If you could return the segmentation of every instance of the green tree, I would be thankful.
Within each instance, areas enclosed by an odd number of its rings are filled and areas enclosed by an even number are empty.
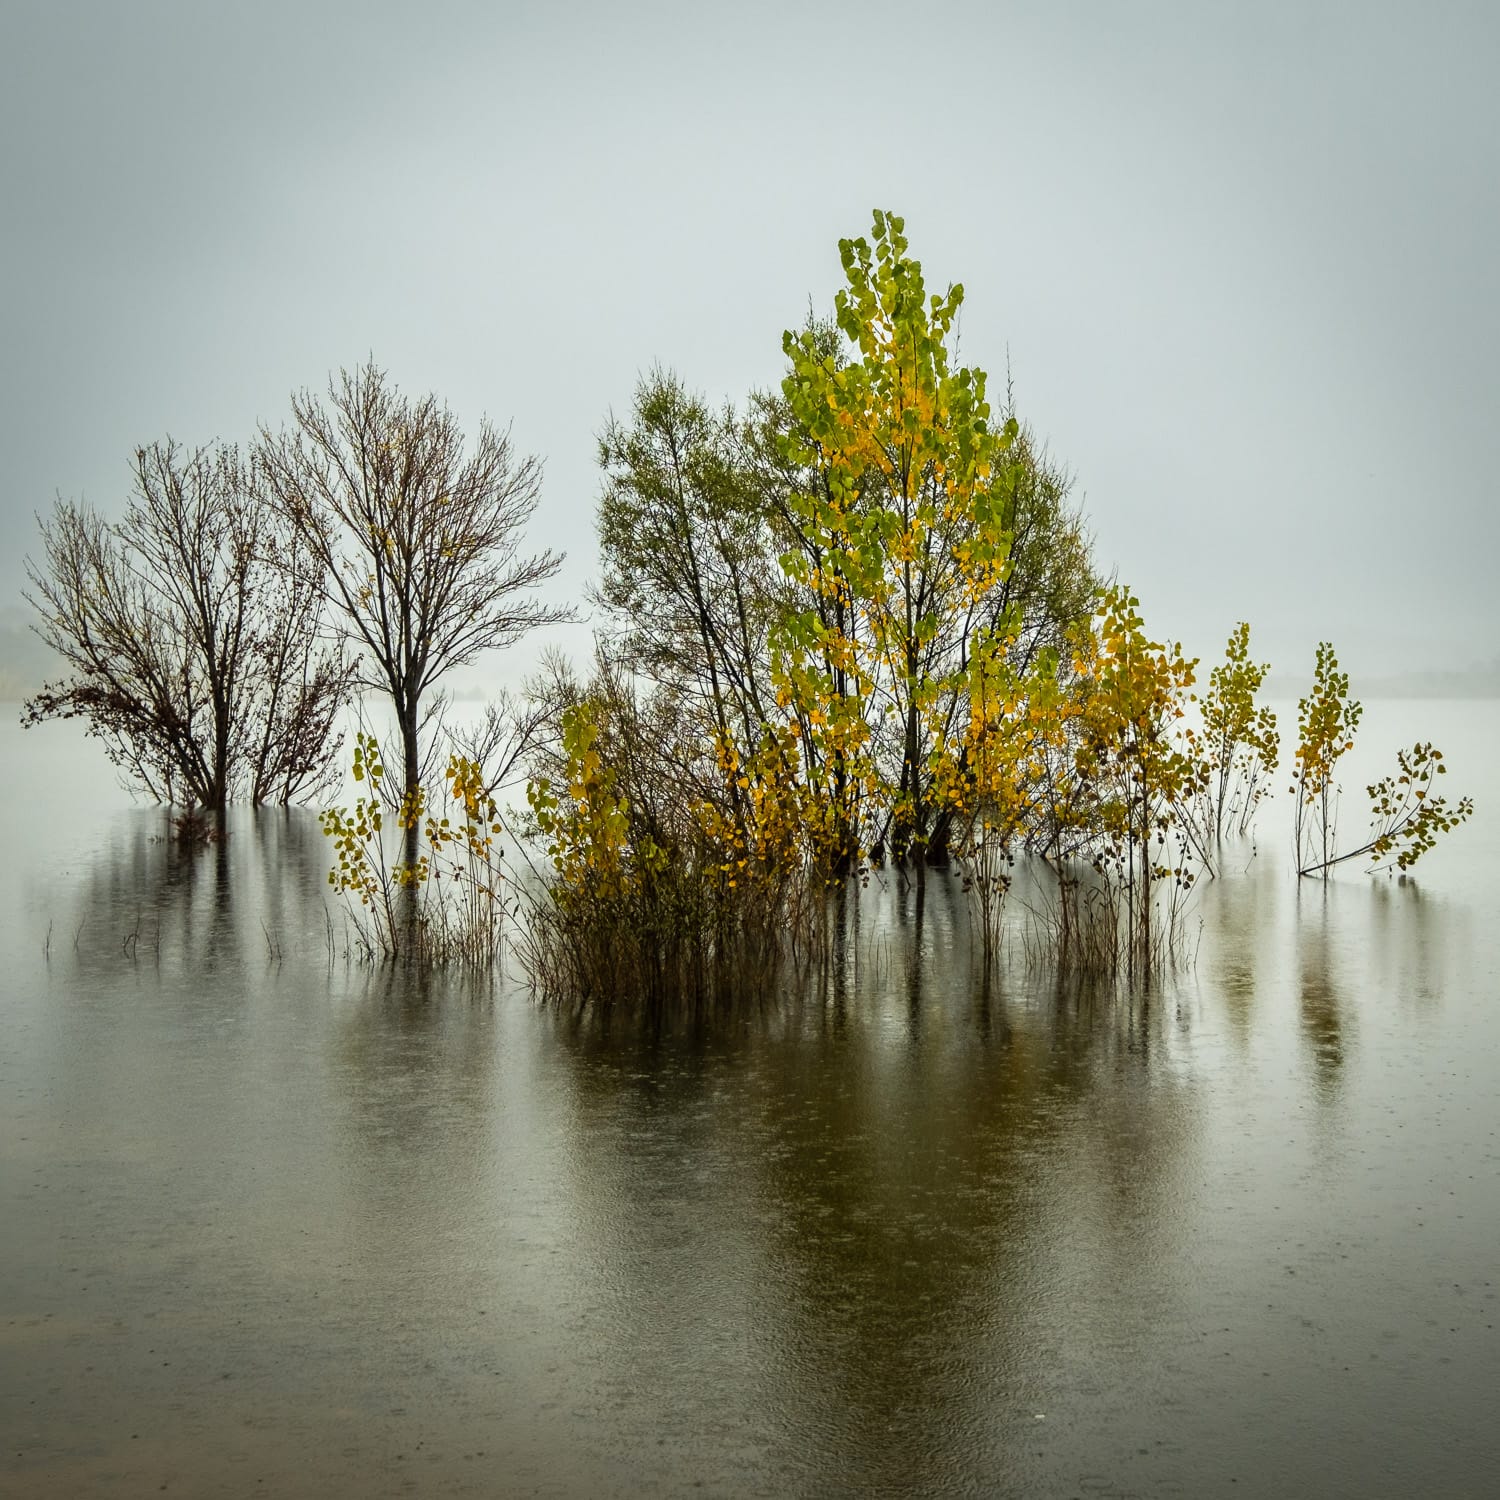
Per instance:
[[[670,373],[657,369],[639,383],[628,420],[611,419],[600,439],[599,456],[605,479],[597,516],[603,576],[593,597],[606,613],[601,638],[606,653],[692,706],[704,725],[703,742],[717,738],[749,755],[757,748],[774,707],[768,676],[768,638],[776,609],[780,582],[758,486],[744,459],[740,426],[731,411],[714,412]]]
[[[852,348],[847,361],[834,356],[816,327],[783,335],[790,370],[781,387],[792,422],[783,447],[786,463],[820,481],[790,495],[788,507],[800,544],[782,557],[788,576],[828,607],[801,609],[782,625],[773,644],[781,695],[801,725],[807,771],[832,809],[832,866],[849,869],[860,857],[861,807],[878,788],[886,793],[890,852],[897,859],[924,858],[933,826],[933,745],[956,723],[970,638],[993,588],[1006,577],[1011,545],[1006,523],[1015,477],[1006,455],[1018,432],[1014,421],[993,425],[982,370],[951,366],[948,345],[963,294],[961,285],[930,296],[899,217],[876,211],[873,238],[839,242],[847,284],[836,298],[836,325]],[[895,750],[881,776],[877,731]]]

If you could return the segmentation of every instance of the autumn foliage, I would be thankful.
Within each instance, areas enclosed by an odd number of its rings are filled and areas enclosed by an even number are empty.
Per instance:
[[[920,883],[929,864],[956,862],[971,896],[987,965],[1000,950],[1002,908],[1018,858],[1033,858],[1054,891],[1034,951],[1053,963],[1147,976],[1178,956],[1184,903],[1196,882],[1216,874],[1223,840],[1247,832],[1275,774],[1280,746],[1275,714],[1257,699],[1268,669],[1251,658],[1249,625],[1237,625],[1200,698],[1196,660],[1150,635],[1135,595],[1097,582],[1063,485],[1011,411],[991,408],[985,373],[951,357],[962,287],[930,292],[896,215],[876,213],[871,237],[840,242],[845,281],[832,321],[784,334],[781,390],[716,415],[658,371],[641,386],[633,425],[612,422],[602,453],[608,478],[600,529],[608,581],[598,670],[561,715],[560,754],[530,785],[530,809],[549,858],[532,971],[547,990],[576,997],[712,995],[768,981],[787,954],[816,952],[818,893],[881,869]],[[1341,699],[1330,650],[1302,719],[1297,756],[1299,849],[1332,828],[1334,767],[1358,717]],[[1408,863],[1468,812],[1430,799],[1441,757],[1421,746],[1373,793],[1379,824],[1367,851]]]
[[[28,705],[29,719],[82,714],[148,793],[219,809],[236,796],[287,800],[329,781],[336,717],[355,684],[384,695],[396,720],[397,775],[367,731],[354,744],[355,801],[322,813],[359,949],[372,957],[491,964],[518,913],[517,946],[539,990],[582,1003],[718,1004],[753,997],[824,950],[829,891],[875,877],[922,883],[933,866],[955,865],[971,900],[986,973],[1001,954],[1006,897],[1023,858],[1037,878],[1026,951],[1055,966],[1147,978],[1179,956],[1188,893],[1219,872],[1226,842],[1247,834],[1279,768],[1280,732],[1242,621],[1200,688],[1198,660],[1151,633],[1136,595],[1099,577],[1067,477],[981,369],[957,358],[962,285],[931,289],[898,215],[875,212],[870,236],[842,240],[834,317],[783,332],[780,386],[716,410],[660,368],[642,378],[630,411],[601,432],[596,658],[586,681],[558,662],[435,771],[422,727],[443,674],[572,612],[535,597],[561,559],[521,547],[539,493],[540,466],[485,423],[471,445],[437,397],[406,398],[372,362],[294,400],[290,430],[262,429],[252,455],[160,445],[137,454],[137,499],[121,524],[64,504],[41,529],[47,561],[30,569],[42,630],[75,670]],[[1291,775],[1297,871],[1320,876],[1347,859],[1404,872],[1473,810],[1437,795],[1442,753],[1419,741],[1370,787],[1369,836],[1339,846],[1340,771],[1362,713],[1326,641],[1299,709]],[[507,843],[497,794],[517,764],[526,770],[526,807]]]

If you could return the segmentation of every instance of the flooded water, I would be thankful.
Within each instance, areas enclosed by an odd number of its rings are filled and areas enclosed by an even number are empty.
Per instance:
[[[920,906],[894,883],[872,885],[851,917],[844,970],[825,996],[700,1028],[578,1027],[512,989],[409,977],[347,964],[324,916],[328,851],[310,812],[238,817],[226,845],[188,856],[160,838],[160,814],[128,806],[95,748],[62,725],[28,733],[0,724],[9,854],[0,885],[0,1492],[20,1496],[779,1495],[1491,1496],[1500,1470],[1500,1104],[1500,779],[1491,767],[1500,705],[1368,704],[1353,788],[1403,735],[1436,738],[1480,811],[1406,883],[1343,874],[1323,887],[1292,878],[1286,800],[1262,810],[1258,849],[1200,892],[1189,924],[1195,964],[1149,996],[1063,993],[1016,964],[986,993],[973,982],[962,894],[937,878]]]

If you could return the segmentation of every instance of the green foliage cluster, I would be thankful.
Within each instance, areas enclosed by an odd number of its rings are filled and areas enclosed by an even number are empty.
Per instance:
[[[460,961],[480,968],[492,965],[499,955],[509,892],[498,839],[503,829],[498,808],[478,763],[457,753],[449,757],[436,807],[431,807],[425,787],[397,789],[389,785],[383,756],[375,736],[362,732],[355,737],[352,777],[370,789],[349,808],[331,806],[319,815],[324,832],[332,841],[337,862],[328,877],[330,886],[349,900],[360,947],[370,957],[425,963]],[[386,836],[396,835],[404,856],[392,859]]]
[[[804,934],[805,895],[889,861],[919,881],[927,864],[958,858],[980,901],[988,946],[1016,850],[1028,847],[1108,875],[1130,913],[1149,909],[1155,872],[1188,885],[1178,812],[1202,781],[1167,744],[1191,670],[1178,651],[1159,660],[1128,594],[1101,592],[1066,484],[1010,411],[991,410],[984,371],[953,363],[949,349],[963,288],[930,294],[897,216],[876,214],[873,237],[840,244],[847,285],[836,301],[836,320],[783,335],[788,367],[779,392],[752,397],[743,413],[712,412],[661,371],[642,383],[630,423],[611,422],[600,447],[606,478],[600,521],[606,615],[595,682],[560,718],[565,766],[533,782],[532,815],[551,852],[548,916],[555,932],[569,920],[611,950],[673,951],[680,928],[690,948],[718,952],[724,930]],[[668,882],[733,904],[733,919],[685,920],[686,901],[659,899]],[[676,790],[671,836],[643,811],[663,787]],[[587,741],[577,708],[599,717]]]

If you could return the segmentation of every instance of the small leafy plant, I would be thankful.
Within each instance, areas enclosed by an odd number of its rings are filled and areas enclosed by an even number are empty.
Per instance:
[[[1370,837],[1356,848],[1340,852],[1336,847],[1338,788],[1333,778],[1337,760],[1351,748],[1362,706],[1349,698],[1348,675],[1339,671],[1332,645],[1319,643],[1313,690],[1299,702],[1299,743],[1293,790],[1296,795],[1295,832],[1299,876],[1322,875],[1340,863],[1369,856],[1371,870],[1392,868],[1405,873],[1434,845],[1438,836],[1460,825],[1472,815],[1473,801],[1466,796],[1453,806],[1434,792],[1436,778],[1447,773],[1442,754],[1428,741],[1397,752],[1397,771],[1367,786],[1372,816]]]
[[[1215,838],[1222,839],[1227,828],[1245,834],[1260,801],[1266,796],[1278,762],[1280,741],[1275,712],[1255,699],[1269,671],[1269,665],[1253,663],[1249,655],[1250,625],[1241,621],[1229,637],[1224,661],[1212,669],[1202,707],[1205,741],[1211,769],[1209,788],[1210,818]]]
[[[352,809],[333,807],[319,814],[324,832],[333,840],[337,861],[327,877],[334,889],[354,903],[355,926],[366,956],[436,963],[459,962],[485,966],[494,962],[499,950],[505,906],[499,814],[478,762],[453,754],[445,771],[441,805],[432,810],[421,784],[397,798],[387,790],[384,761],[376,737],[362,732],[356,738],[352,770],[355,781],[368,784],[370,794],[357,800]],[[383,839],[393,833],[401,834],[404,858],[389,861]]]

